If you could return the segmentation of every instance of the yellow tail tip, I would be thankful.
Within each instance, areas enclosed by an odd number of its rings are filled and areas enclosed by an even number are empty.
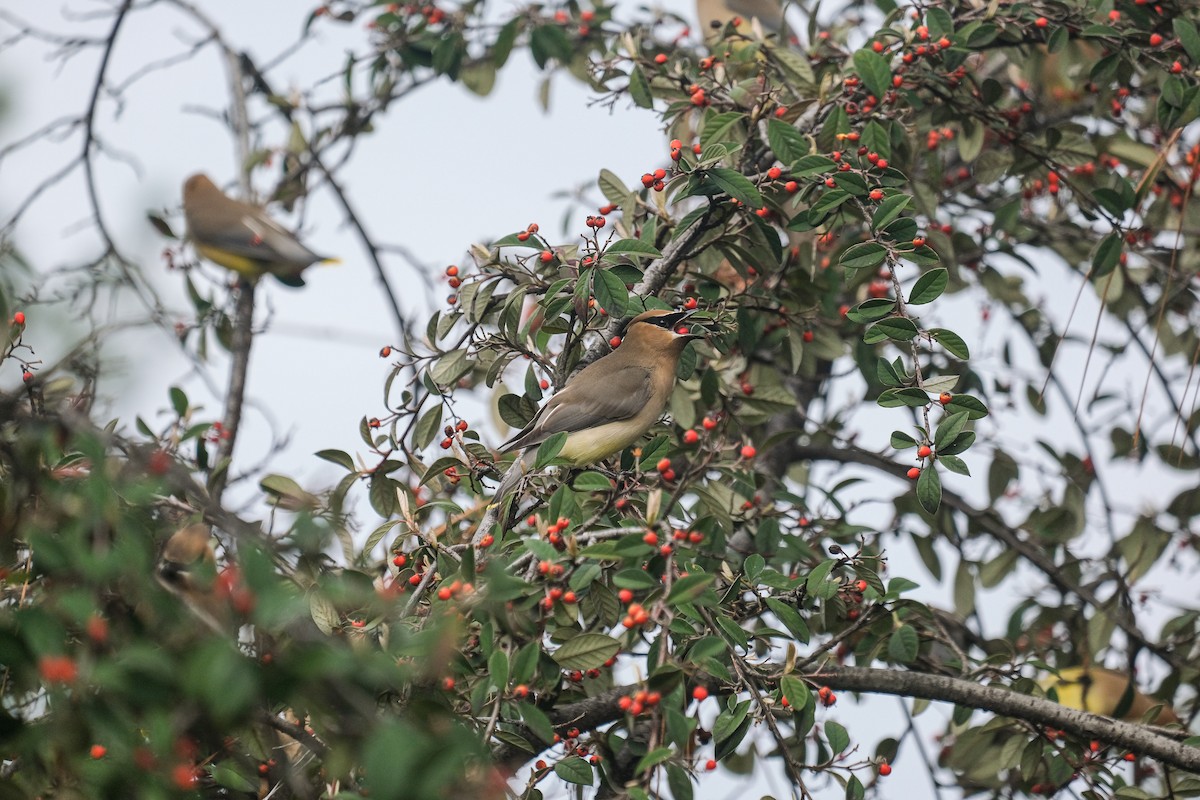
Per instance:
[[[338,265],[342,263],[342,259],[334,257],[330,257],[328,258],[324,258],[318,263],[326,265]]]

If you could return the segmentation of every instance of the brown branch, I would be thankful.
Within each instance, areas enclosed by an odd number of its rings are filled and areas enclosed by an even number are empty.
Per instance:
[[[1154,732],[1149,727],[1080,711],[1042,698],[1022,694],[1006,689],[951,677],[919,672],[855,667],[835,667],[806,673],[804,678],[834,689],[894,695],[947,702],[995,713],[1062,730],[1080,737],[1107,742],[1189,772],[1200,772],[1200,750]]]
[[[216,461],[209,479],[209,492],[218,504],[229,479],[233,452],[239,431],[244,405],[250,354],[253,341],[253,329],[254,299],[256,286],[253,282],[240,281],[239,285],[231,339],[231,368],[225,410],[218,442]]]

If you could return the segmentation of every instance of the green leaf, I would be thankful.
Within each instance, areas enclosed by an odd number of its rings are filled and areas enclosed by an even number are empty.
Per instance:
[[[872,229],[878,231],[884,228],[898,217],[911,201],[913,197],[903,194],[896,194],[887,197],[882,201],[873,216],[871,222]]]
[[[909,435],[901,431],[893,431],[890,438],[890,444],[893,449],[900,450],[906,449],[917,446],[917,441]]]
[[[881,333],[893,341],[909,341],[916,337],[919,332],[916,325],[910,319],[903,317],[891,317],[875,323],[870,329]]]
[[[1176,16],[1172,23],[1174,32],[1191,61],[1200,63],[1200,36],[1195,25],[1188,18],[1181,16]]]
[[[853,270],[864,269],[873,269],[884,263],[887,257],[888,251],[885,246],[876,242],[864,242],[850,246],[843,251],[838,262],[845,268]]]
[[[914,284],[910,291],[908,301],[909,305],[922,305],[931,302],[941,295],[947,287],[949,282],[948,271],[944,268],[937,268],[921,275]]]
[[[919,637],[917,631],[911,625],[903,624],[894,631],[889,638],[888,645],[888,656],[892,661],[903,664],[909,664],[916,660],[919,650]]]
[[[843,753],[850,746],[850,737],[843,725],[833,721],[829,720],[824,723],[824,731],[827,742],[828,741],[831,751],[835,754]]]
[[[667,598],[667,602],[676,606],[682,604],[691,603],[701,597],[715,581],[716,575],[700,573],[701,574],[690,574],[675,581]]]
[[[552,742],[555,735],[551,721],[542,710],[529,703],[516,703],[522,719],[536,737],[542,742],[548,744]]]
[[[880,394],[877,402],[881,407],[890,408],[904,406],[918,408],[928,405],[930,401],[928,394],[919,388],[911,387],[900,389],[889,389]]]
[[[189,404],[187,396],[182,389],[173,386],[169,388],[169,394],[172,407],[178,417],[183,418],[187,413]]]
[[[344,451],[332,449],[318,451],[315,455],[317,457],[343,467],[347,470],[353,472],[358,471],[351,456]]]
[[[758,209],[764,206],[763,197],[753,183],[741,173],[735,170],[727,168],[713,168],[706,171],[708,178],[729,196],[739,200],[752,209]]]
[[[767,597],[766,602],[771,611],[797,640],[805,644],[809,641],[811,633],[806,623],[796,609],[773,597]]]
[[[441,427],[443,408],[439,403],[422,415],[416,425],[414,436],[414,444],[417,449],[423,449],[431,443]]]
[[[565,669],[584,670],[598,668],[620,651],[620,642],[608,635],[596,633],[582,633],[569,640],[552,654],[552,658]]]
[[[852,194],[840,189],[831,189],[824,192],[821,196],[809,209],[810,219],[815,225],[826,215],[852,198]]]
[[[964,429],[969,419],[968,413],[964,410],[954,410],[947,407],[946,414],[939,423],[936,430],[934,440],[936,444],[947,444],[954,440]]]
[[[649,81],[640,67],[635,66],[631,72],[628,86],[630,97],[637,106],[648,109],[653,108],[653,98]]]
[[[673,752],[672,748],[668,747],[660,747],[647,752],[638,762],[634,771],[636,773],[641,773],[667,760],[672,756]]]
[[[989,412],[985,404],[973,396],[967,395],[956,395],[946,407],[948,411],[952,409],[965,409],[968,413],[969,418],[973,420],[982,418],[988,416]]]
[[[460,348],[445,354],[437,362],[429,372],[430,379],[438,386],[452,386],[472,368],[473,361],[470,357],[467,348]]]
[[[550,463],[561,451],[566,441],[568,434],[561,431],[552,435],[539,445],[536,456],[533,468],[535,470],[541,469]]]
[[[966,476],[970,476],[970,470],[964,461],[956,456],[952,455],[938,455],[938,463],[949,471]]]
[[[771,118],[768,122],[767,129],[769,145],[779,161],[785,164],[790,164],[797,161],[806,155],[810,149],[810,142],[801,132],[791,125],[775,118]]]
[[[1092,277],[1097,278],[1107,275],[1118,265],[1124,245],[1124,240],[1121,234],[1116,231],[1103,238],[1097,246],[1093,256]]]
[[[934,328],[929,330],[929,334],[945,349],[954,356],[963,360],[968,360],[970,356],[968,347],[961,337],[952,331],[941,328]]]
[[[651,244],[638,239],[621,239],[610,244],[605,251],[605,255],[624,255],[657,258],[662,256],[661,252]]]
[[[611,203],[623,209],[627,207],[633,195],[618,176],[614,173],[607,169],[602,169],[598,179],[598,186],[606,199]]]
[[[870,323],[891,315],[896,310],[896,301],[890,298],[871,298],[855,307],[848,310],[845,316],[849,321],[861,323]]]
[[[598,269],[593,272],[593,288],[596,299],[600,306],[611,316],[615,318],[623,317],[629,305],[629,295],[623,280],[610,270]]]
[[[789,168],[789,174],[794,178],[808,177],[819,174],[823,174],[833,171],[837,168],[837,163],[827,157],[819,155],[807,155],[795,161]]]
[[[941,483],[936,468],[929,466],[922,470],[917,480],[916,492],[918,501],[924,510],[931,514],[937,511],[941,498]]]
[[[853,60],[855,69],[859,74],[867,90],[879,100],[882,100],[890,87],[891,81],[891,70],[884,57],[867,47],[854,52]]]
[[[822,585],[827,582],[829,575],[836,563],[834,560],[825,560],[812,570],[806,580],[806,591],[810,594],[818,597],[822,596],[820,592]]]
[[[555,763],[554,771],[557,776],[568,783],[585,786],[592,786],[594,779],[593,768],[583,758],[576,756],[570,756]]]
[[[780,680],[780,688],[782,697],[787,699],[789,705],[794,712],[798,712],[804,709],[811,701],[812,696],[811,691],[806,683],[793,675],[784,675]]]

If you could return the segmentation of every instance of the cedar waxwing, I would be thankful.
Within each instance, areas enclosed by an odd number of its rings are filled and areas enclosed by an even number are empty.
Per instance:
[[[228,197],[205,174],[194,174],[185,181],[183,189],[183,207],[190,239],[200,255],[221,266],[236,272],[249,282],[268,272],[288,286],[299,287],[304,285],[302,270],[315,263],[336,263],[337,259],[318,255],[299,242],[294,235],[268,216],[264,209]]]
[[[696,0],[697,14],[705,41],[711,44],[725,24],[736,18],[740,21],[737,27],[738,32],[744,35],[750,35],[753,29],[753,21],[757,19],[765,33],[781,33],[784,23],[783,4],[778,0]]]
[[[1163,725],[1181,722],[1170,706],[1139,691],[1130,675],[1099,667],[1077,667],[1062,668],[1056,676],[1050,676],[1039,682],[1044,690],[1054,689],[1060,705],[1110,717],[1121,711],[1120,719],[1140,723],[1152,708],[1159,707],[1155,715],[1149,720],[1152,724]]]
[[[178,530],[167,540],[158,564],[157,571],[159,580],[165,588],[182,598],[191,610],[213,629],[220,631],[224,629],[223,620],[229,619],[229,601],[217,593],[218,581],[216,559],[211,544],[211,532],[208,526],[201,523],[192,523]]]
[[[681,323],[692,315],[690,311],[649,310],[632,319],[618,348],[580,371],[540,409],[527,426],[499,448],[503,453],[534,448],[556,433],[564,432],[568,434],[559,455],[576,467],[597,462],[633,444],[659,419],[667,405],[675,383],[676,369],[680,356],[689,342],[706,336],[676,331]],[[521,475],[513,468],[497,490],[494,502],[500,503]]]

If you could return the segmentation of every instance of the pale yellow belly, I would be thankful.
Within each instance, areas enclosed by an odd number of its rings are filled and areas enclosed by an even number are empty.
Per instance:
[[[568,460],[575,466],[584,466],[604,459],[622,450],[637,441],[645,431],[645,426],[642,421],[635,418],[603,425],[592,429],[570,433],[559,456]]]

